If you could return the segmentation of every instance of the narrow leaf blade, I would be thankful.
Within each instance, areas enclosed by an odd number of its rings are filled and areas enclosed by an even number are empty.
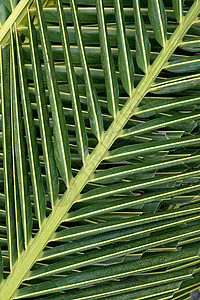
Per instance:
[[[16,41],[19,72],[19,81],[22,103],[22,105],[24,120],[25,129],[27,144],[29,159],[31,172],[31,176],[34,196],[35,207],[35,211],[38,221],[40,228],[46,216],[46,208],[45,195],[43,183],[42,179],[41,174],[39,159],[38,147],[36,139],[36,134],[31,105],[28,89],[27,81],[24,66],[23,58],[23,54],[19,37],[17,30],[15,30],[16,36]]]
[[[18,258],[21,254],[24,249],[24,240],[26,240],[26,248],[27,246],[27,233],[25,225],[24,227],[24,234],[23,236],[22,221],[22,217],[20,203],[19,196],[19,192],[17,174],[16,167],[15,146],[14,148],[15,142],[15,135],[14,114],[14,109],[13,105],[14,99],[16,95],[16,81],[15,64],[14,53],[14,48],[13,35],[12,28],[10,32],[11,42],[11,92],[11,120],[12,142],[12,156],[13,164],[12,168],[13,172],[13,179],[14,195],[15,217],[16,230],[17,246]],[[30,235],[29,238],[30,240]]]
[[[86,57],[85,49],[83,44],[81,28],[78,14],[76,5],[74,0],[72,0],[71,2],[70,0],[72,11],[72,15],[73,17],[76,34],[77,39],[80,51],[81,61],[84,73],[84,78],[86,86],[87,100],[88,111],[90,122],[91,128],[99,141],[103,132],[103,119],[101,113],[101,109],[98,100],[96,91],[90,71],[88,65]]]
[[[100,0],[96,0],[97,18],[98,19],[99,33],[101,52],[101,59],[104,72],[106,89],[108,106],[108,109],[111,114],[115,119],[118,111],[119,95],[119,90],[117,78],[114,64],[108,39],[107,28],[106,28],[104,12],[103,2]]]
[[[173,7],[175,16],[177,21],[180,23],[182,23],[183,17],[183,10],[184,0],[172,0]]]
[[[134,87],[134,67],[132,55],[130,51],[130,48],[129,43],[127,39],[125,28],[125,20],[124,16],[122,0],[116,0],[115,2],[114,0],[115,10],[115,14],[117,26],[117,30],[118,52],[118,63],[120,75],[124,88],[129,95],[131,95],[133,91]]]
[[[73,176],[72,175],[71,169],[70,152],[69,145],[67,128],[61,100],[56,79],[54,64],[52,54],[51,47],[48,35],[46,23],[43,12],[42,3],[38,0],[36,0],[36,6],[40,32],[40,37],[42,46],[47,82],[50,101],[53,118],[54,147],[54,151],[55,155],[56,163],[63,180],[68,187]]]
[[[37,107],[41,137],[44,158],[46,173],[48,192],[49,198],[51,202],[52,208],[58,198],[59,184],[57,170],[54,155],[49,118],[46,101],[45,95],[45,91],[43,83],[43,79],[39,57],[38,47],[37,43],[36,32],[29,13],[28,14],[28,23],[30,42],[31,50],[31,54],[33,69],[33,74],[36,91],[36,97]]]
[[[29,242],[32,236],[32,210],[30,197],[29,192],[29,184],[27,163],[26,156],[26,152],[24,138],[24,131],[22,117],[21,108],[19,100],[19,96],[17,90],[17,83],[18,85],[16,70],[16,61],[13,37],[11,41],[12,43],[12,69],[13,85],[12,89],[13,93],[13,104],[12,102],[13,110],[14,141],[15,151],[16,163],[17,179],[18,177],[19,196],[21,205],[21,209],[23,222],[24,238],[25,244],[25,248],[27,248]]]
[[[17,245],[15,224],[14,201],[13,175],[12,170],[12,144],[11,121],[11,112],[10,89],[10,54],[10,44],[4,47],[0,47],[1,61],[1,92],[2,106],[3,128],[3,147],[4,159],[3,163],[4,169],[4,190],[5,196],[6,218],[7,232],[8,250],[10,262],[10,266],[11,272],[14,264],[17,259]]]
[[[145,74],[146,72],[147,74],[150,63],[150,50],[151,46],[150,45],[149,40],[145,26],[143,19],[141,15],[139,1],[137,0],[133,0],[134,16],[135,21],[136,39],[136,60],[139,67]]]
[[[62,7],[60,1],[57,1],[57,6],[59,22],[61,30],[62,43],[64,51],[64,55],[67,72],[68,80],[70,88],[70,92],[72,100],[73,111],[75,122],[76,134],[78,150],[82,158],[83,164],[85,164],[88,154],[88,142],[86,130],[82,112],[80,102],[77,83],[71,56],[70,49],[69,39],[65,23],[66,23]]]
[[[163,2],[162,0],[148,0],[148,13],[151,24],[153,28],[154,34],[157,41],[160,45],[164,47],[166,43],[167,29],[167,20],[166,13]]]

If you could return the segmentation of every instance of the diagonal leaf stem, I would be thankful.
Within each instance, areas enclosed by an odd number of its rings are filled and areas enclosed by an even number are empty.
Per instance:
[[[66,213],[76,200],[87,183],[88,180],[91,175],[98,166],[117,137],[119,133],[131,116],[136,108],[143,98],[148,92],[150,87],[174,51],[181,41],[184,35],[188,30],[200,12],[200,1],[196,0],[184,18],[182,23],[179,25],[166,44],[166,46],[157,57],[150,68],[148,74],[146,74],[140,82],[135,90],[134,95],[131,96],[121,111],[117,113],[117,117],[110,126],[106,133],[103,135],[101,140],[90,156],[85,167],[83,167],[71,183],[71,184],[63,196],[57,203],[54,209],[47,219],[43,223],[41,228],[38,232],[34,239],[32,239],[27,249],[22,255],[20,259],[14,267],[12,272],[2,284],[0,291],[0,298],[6,300],[12,298],[17,289],[21,283],[24,277],[29,271],[40,253],[48,242],[49,239],[59,225]]]

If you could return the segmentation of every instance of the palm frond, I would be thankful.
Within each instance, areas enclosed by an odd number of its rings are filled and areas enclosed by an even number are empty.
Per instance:
[[[113,0],[78,0],[34,1],[22,0],[18,3],[6,1],[2,9],[0,36],[1,93],[0,138],[0,298],[5,299],[122,299],[187,299],[190,291],[197,288],[199,280],[199,258],[200,238],[199,215],[200,165],[199,104],[199,24],[200,4],[198,0],[173,1],[163,0],[147,1]]]

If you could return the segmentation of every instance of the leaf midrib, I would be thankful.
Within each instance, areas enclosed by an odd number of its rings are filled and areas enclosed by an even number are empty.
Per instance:
[[[15,265],[12,272],[2,284],[0,292],[1,299],[10,299],[18,288],[27,272],[28,272],[36,260],[39,254],[48,242],[49,239],[59,225],[66,213],[76,200],[76,199],[86,184],[91,175],[102,160],[110,147],[117,137],[119,133],[133,113],[133,111],[141,101],[148,91],[151,85],[160,72],[162,68],[172,54],[192,23],[195,17],[199,14],[200,10],[199,0],[197,0],[192,6],[184,19],[183,23],[179,25],[167,43],[165,49],[163,49],[155,60],[150,69],[148,75],[145,75],[136,88],[134,96],[131,96],[123,108],[118,114],[117,117],[110,126],[106,133],[103,134],[102,139],[88,159],[86,166],[82,168],[70,185],[68,189],[62,197],[57,203],[51,214],[49,216],[43,223],[41,228],[38,232],[34,239],[32,239],[26,251],[22,255],[19,261]]]

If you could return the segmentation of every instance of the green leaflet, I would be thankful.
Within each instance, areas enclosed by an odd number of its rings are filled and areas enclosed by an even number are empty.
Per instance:
[[[173,109],[177,110],[181,108],[193,107],[191,106],[194,104],[198,104],[200,103],[200,99],[199,97],[194,95],[194,96],[177,97],[175,98],[170,99],[168,98],[162,100],[164,101],[156,100],[150,101],[150,102],[140,107],[136,113],[137,116],[141,116],[143,118],[147,118],[150,116],[156,115],[160,113],[161,112],[169,111]]]
[[[31,177],[34,195],[35,211],[38,221],[40,228],[46,216],[46,208],[45,195],[43,183],[42,179],[41,174],[39,159],[38,146],[36,140],[36,135],[35,126],[33,122],[32,110],[29,95],[27,81],[24,66],[23,58],[23,54],[19,37],[19,36],[16,30],[16,42],[18,63],[19,67],[18,71],[19,75],[20,95],[21,95],[25,129],[27,146],[28,150],[29,162],[31,170]]]
[[[16,5],[17,5],[18,1],[19,0],[4,0],[6,6],[10,13],[11,12],[12,12]]]
[[[146,182],[142,181],[137,183],[134,181],[117,184],[109,185],[94,189],[83,194],[78,201],[87,201],[91,199],[98,199],[105,198],[114,194],[119,193],[137,190],[143,188],[157,185],[162,184],[166,184],[172,182],[176,182],[177,180],[181,180],[187,178],[191,178],[196,175],[200,174],[200,170],[196,170],[198,171],[187,172],[179,175],[170,176],[159,179],[156,178],[150,181],[150,180]]]
[[[62,43],[64,51],[64,55],[67,72],[68,80],[70,88],[70,92],[71,96],[74,115],[76,131],[77,142],[78,150],[83,162],[84,165],[86,161],[88,154],[88,141],[86,132],[85,125],[81,108],[76,78],[72,62],[70,51],[69,38],[67,32],[66,26],[66,22],[64,18],[63,11],[60,1],[60,0],[57,1],[59,23],[61,28]]]
[[[4,3],[6,4],[4,4],[7,8],[10,13],[12,10],[12,0],[4,0]]]
[[[99,34],[101,50],[101,59],[104,72],[106,89],[107,99],[108,105],[108,109],[111,114],[114,118],[114,120],[117,116],[119,99],[119,92],[117,78],[114,64],[109,43],[108,38],[107,30],[105,22],[104,9],[103,4],[101,0],[96,0],[97,15],[99,30]]]
[[[71,222],[76,222],[82,220],[86,219],[84,218],[94,217],[94,216],[116,211],[120,209],[125,209],[134,207],[135,205],[142,204],[144,205],[153,201],[165,201],[162,199],[167,199],[167,197],[172,197],[185,194],[196,191],[199,189],[200,185],[198,183],[197,185],[193,185],[192,187],[181,188],[177,188],[174,190],[168,189],[170,190],[165,190],[160,193],[150,193],[145,196],[140,196],[140,198],[136,199],[122,199],[114,201],[111,202],[107,204],[103,204],[101,203],[96,205],[94,204],[87,207],[86,208],[84,207],[69,214],[67,220]],[[112,194],[111,194],[107,197],[102,197],[102,199],[99,195],[96,197],[96,201],[100,199],[101,201],[105,199],[109,200],[109,196],[111,196],[112,201]],[[88,199],[87,201],[87,205],[90,200],[92,199]],[[121,191],[122,192],[127,192],[125,190]],[[129,192],[132,191],[130,188]],[[171,187],[174,188],[174,185]],[[148,186],[145,187],[148,188]]]
[[[152,25],[156,40],[161,46],[165,47],[167,31],[167,19],[165,10],[163,2],[163,0],[148,0],[148,13],[151,24]]]
[[[32,59],[33,69],[33,75],[36,88],[36,95],[37,109],[39,118],[39,122],[41,137],[44,158],[46,173],[46,180],[48,189],[48,193],[52,208],[54,207],[54,205],[58,198],[59,186],[57,170],[54,155],[49,118],[46,102],[45,96],[45,92],[43,84],[43,79],[39,57],[38,47],[37,42],[35,29],[33,24],[29,12],[28,14],[28,22],[30,41]]]
[[[187,73],[196,71],[198,72],[200,64],[200,56],[198,55],[190,57],[186,58],[183,58],[179,60],[175,60],[167,63],[166,67],[164,69],[170,72],[175,73],[184,73],[189,74]]]
[[[14,9],[19,1],[17,0],[11,0],[12,2],[13,9]]]
[[[56,291],[69,290],[76,287],[76,288],[81,287],[96,283],[102,283],[109,279],[115,279],[136,274],[145,270],[146,272],[151,270],[152,271],[162,267],[172,266],[183,260],[183,256],[180,256],[180,252],[172,254],[166,257],[163,264],[163,255],[157,255],[157,257],[154,257],[154,262],[152,265],[152,258],[150,257],[140,261],[139,266],[133,261],[132,263],[128,262],[122,263],[117,266],[113,265],[109,266],[109,268],[101,267],[94,271],[87,270],[84,273],[68,276],[65,278],[58,279],[43,283],[35,284],[34,286],[22,288],[18,293],[18,298],[32,297],[42,295]],[[177,241],[182,238],[186,238],[190,236],[195,236],[195,234],[199,233],[198,226],[191,226],[191,231],[192,232],[188,233],[188,228],[178,229],[173,237],[171,233],[165,233],[160,236],[153,236],[141,241],[131,241],[126,244],[126,249],[121,245],[115,247],[115,252],[119,251],[120,255],[137,252],[151,244],[154,247],[162,241],[170,242]],[[197,255],[197,249],[194,249],[193,256],[191,249],[186,248],[184,255],[189,257],[188,261],[190,261],[198,258]],[[105,253],[108,258],[109,252],[114,250],[112,245],[109,250]]]
[[[90,288],[86,290],[70,291],[61,295],[58,292],[56,295],[56,299],[61,300],[65,300],[67,293],[68,300],[83,299],[79,297],[88,297],[96,299],[101,299],[110,300],[132,300],[143,299],[166,300],[171,298],[176,290],[178,290],[179,286],[181,285],[181,281],[179,281],[178,277],[180,274],[180,280],[185,278],[190,280],[191,276],[187,275],[184,276],[185,271],[181,271],[176,273],[174,278],[174,282],[170,282],[172,281],[165,278],[169,278],[169,275],[162,275],[161,280],[155,275],[151,278],[146,278],[147,281],[145,285],[144,278],[139,277],[137,283],[131,278],[124,281],[119,281],[114,283],[106,284],[102,284],[98,286]],[[54,299],[53,295],[52,297],[44,297],[45,300]],[[149,282],[153,282],[153,277],[155,281],[155,284]],[[188,274],[190,272],[187,268]],[[188,293],[188,298],[190,295]]]
[[[152,85],[151,92],[155,94],[172,94],[178,92],[184,91],[188,89],[197,87],[198,89],[200,86],[200,73],[195,74],[182,76],[173,77],[170,79],[163,80],[159,82]]]
[[[85,50],[83,43],[79,18],[79,16],[77,12],[77,8],[75,3],[74,0],[71,0],[70,3],[72,10],[72,15],[74,22],[77,39],[80,51],[81,61],[84,73],[84,78],[86,86],[87,102],[88,111],[90,122],[91,128],[94,133],[99,141],[100,141],[102,133],[103,133],[103,121],[102,117],[101,110],[98,100],[97,95],[88,65]]]
[[[18,257],[24,248],[23,243],[25,246],[25,250],[28,246],[28,244],[32,237],[32,210],[30,197],[29,192],[29,185],[27,165],[26,156],[26,152],[24,140],[24,133],[22,121],[21,107],[19,101],[19,96],[18,92],[17,87],[19,83],[16,71],[16,65],[15,48],[13,34],[11,29],[11,63],[12,61],[11,72],[12,75],[11,90],[12,91],[11,100],[12,132],[13,170],[14,189],[15,201],[15,207],[16,215],[18,226],[16,226],[16,234],[18,238],[17,244],[20,246],[18,252]],[[22,232],[22,224],[23,226],[23,235]]]
[[[199,140],[199,106],[198,91],[191,90],[181,93],[178,88],[179,81],[172,96],[153,96],[149,92],[154,82],[161,84],[170,76],[163,68],[167,61],[189,57],[190,53],[180,52],[184,55],[172,55],[183,36],[186,41],[189,35],[196,35],[195,19],[200,10],[199,3],[195,2],[188,14],[184,17],[181,27],[174,22],[174,17],[169,19],[169,40],[161,51],[148,20],[146,1],[141,0],[142,14],[152,46],[151,63],[147,74],[135,75],[135,93],[129,100],[124,90],[119,69],[116,19],[114,7],[110,1],[105,0],[103,5],[108,5],[109,15],[105,13],[106,27],[119,82],[119,110],[114,121],[107,109],[106,91],[102,66],[100,59],[99,34],[97,23],[92,23],[96,16],[81,23],[81,38],[85,46],[87,63],[96,90],[97,90],[106,132],[102,136],[98,143],[90,124],[90,117],[87,110],[86,82],[84,76],[84,66],[81,61],[74,23],[69,4],[63,6],[70,18],[66,19],[69,38],[71,58],[77,81],[79,98],[88,138],[88,146],[90,154],[84,167],[78,153],[76,132],[70,87],[67,75],[61,38],[62,28],[58,24],[58,18],[55,5],[48,8],[49,20],[54,19],[51,24],[47,21],[48,33],[52,42],[53,52],[49,46],[46,66],[43,62],[42,51],[44,45],[38,45],[44,86],[43,93],[47,103],[45,107],[50,115],[50,127],[53,132],[53,121],[51,101],[48,96],[49,87],[45,70],[49,67],[48,57],[55,56],[51,63],[57,70],[53,74],[66,120],[64,124],[68,130],[73,174],[77,174],[66,191],[65,184],[59,176],[60,190],[59,198],[52,210],[47,194],[46,219],[39,230],[34,214],[33,239],[26,250],[22,253],[13,270],[1,287],[0,298],[38,298],[65,297],[65,299],[97,298],[112,299],[169,299],[185,279],[189,279],[199,269],[198,242],[200,238],[199,227]],[[32,116],[36,130],[40,164],[43,181],[47,180],[38,115],[37,90],[33,75],[34,68],[31,59],[30,45],[26,48],[28,28],[20,26],[17,31],[25,34],[24,46],[25,52],[24,59],[31,104]],[[132,1],[126,0],[123,3],[125,14],[129,16],[125,24],[126,34],[133,58],[136,58]],[[3,250],[6,248],[4,196],[0,194],[0,217],[2,221],[0,243]],[[0,193],[3,185],[2,151],[0,152]],[[2,251],[5,277],[9,261],[5,251]],[[167,13],[173,15],[171,0],[165,0]],[[36,26],[38,43],[41,44],[40,27]],[[179,215],[172,216],[172,212],[180,213],[183,206],[186,210]],[[86,11],[92,6],[88,2],[89,8],[81,5],[81,11]],[[184,245],[188,245],[188,254],[181,250]],[[88,0],[78,0],[73,2],[87,4]],[[30,14],[34,16],[35,8],[30,7]],[[31,183],[30,185],[31,200],[33,199]],[[16,173],[13,163],[13,178]],[[0,144],[3,134],[0,130]],[[159,261],[159,251],[163,254]],[[107,187],[113,188],[111,194]],[[149,265],[143,261],[148,258]],[[137,66],[136,72],[142,73]],[[79,14],[79,5],[75,13]],[[36,16],[34,23],[39,22]],[[193,257],[193,246],[196,251]],[[187,10],[191,2],[187,2]],[[45,191],[49,191],[45,183]],[[158,217],[159,221],[151,220]],[[163,215],[157,215],[161,210]],[[114,185],[114,181],[121,184]],[[53,18],[50,11],[54,12]]]
[[[130,138],[130,136],[135,135],[142,134],[148,132],[152,130],[158,129],[163,127],[167,127],[172,125],[177,124],[181,122],[184,124],[184,122],[189,121],[191,121],[200,118],[200,114],[198,112],[196,113],[192,113],[188,116],[187,114],[182,114],[178,113],[173,116],[171,116],[159,117],[152,120],[149,120],[143,123],[136,125],[135,126],[128,129],[123,130],[121,134],[121,137],[126,138]]]
[[[183,10],[184,0],[172,0],[173,8],[174,8],[174,12],[176,19],[179,23],[182,23],[183,15]]]
[[[123,85],[129,96],[133,93],[134,85],[134,67],[132,55],[130,51],[130,48],[129,43],[127,39],[125,28],[125,20],[124,16],[122,0],[116,0],[115,2],[114,0],[115,9],[115,13],[117,26],[118,56],[118,63],[120,75],[122,82]]]
[[[43,57],[45,65],[46,76],[51,107],[53,118],[53,124],[54,146],[54,150],[57,166],[61,175],[63,180],[68,187],[72,178],[70,157],[68,137],[68,133],[67,131],[65,117],[63,113],[63,109],[62,104],[60,97],[57,83],[56,79],[54,66],[50,43],[48,36],[45,20],[43,14],[42,6],[40,1],[36,0],[36,5],[39,24],[41,42],[43,47]]]
[[[6,6],[5,5],[4,0],[0,0],[0,12],[1,10],[0,19],[0,25],[3,25],[8,17],[9,16],[9,12]]]
[[[134,292],[134,298],[132,298],[133,292],[123,293],[119,295],[111,296],[104,300],[135,300],[140,299],[145,300],[146,298],[150,299],[159,300],[167,300],[173,297],[174,293],[178,290],[181,284],[181,282],[180,281],[176,281],[174,282],[165,284],[161,282],[160,285],[156,286],[157,287],[152,287],[144,289],[141,288],[141,290],[137,291]]]
[[[145,26],[140,10],[140,5],[138,0],[133,0],[134,16],[135,21],[136,39],[136,58],[137,64],[141,70],[145,73],[147,74],[150,63],[150,51],[151,47],[149,41],[149,40]]]
[[[0,248],[0,284],[2,282],[3,278],[3,262],[1,250]]]
[[[15,218],[16,236],[17,253],[18,257],[20,257],[24,249],[24,240],[22,224],[22,217],[20,208],[19,197],[19,193],[17,176],[16,171],[16,164],[14,154],[14,146],[13,149],[13,182],[14,198],[14,202]],[[12,143],[14,138],[12,136]],[[25,233],[26,235],[26,232]]]
[[[91,181],[91,182],[95,182],[103,184],[106,184],[116,182],[121,180],[130,176],[129,179],[134,178],[133,174],[155,170],[159,170],[163,168],[167,168],[173,166],[177,166],[180,164],[186,164],[193,161],[199,161],[200,159],[200,155],[196,155],[188,158],[188,157],[175,160],[173,160],[161,162],[157,164],[152,164],[148,163],[148,164],[140,165],[139,167],[132,165],[127,165],[119,167],[116,167],[97,173]]]
[[[196,38],[185,40],[187,41],[182,41],[179,45],[180,48],[186,51],[188,51],[194,53],[198,53],[200,51],[199,42],[200,41],[199,37],[196,37]]]
[[[179,148],[190,145],[199,145],[200,141],[200,137],[198,136],[194,136],[196,137],[188,137],[182,138],[181,142],[179,139],[175,140],[171,140],[163,141],[162,144],[158,142],[142,143],[143,144],[130,145],[119,148],[121,149],[112,150],[105,159],[113,162],[122,161],[125,159],[127,160],[138,156],[156,152],[157,151],[161,151],[170,149]]]
[[[141,256],[140,251],[147,249],[149,241],[158,242],[158,238],[161,233],[164,237],[167,231],[177,229],[177,233],[186,223],[188,224],[195,221],[199,222],[199,213],[197,213],[188,217],[181,217],[170,221],[164,220],[156,222],[151,221],[151,214],[149,217],[150,224],[148,224],[148,220],[145,220],[146,224],[136,226],[138,221],[139,224],[141,220],[135,219],[136,227],[134,225],[134,221],[133,219],[126,223],[121,221],[121,224],[116,224],[115,231],[109,230],[109,223],[107,227],[101,228],[92,234],[91,232],[92,226],[89,227],[90,231],[82,232],[82,238],[75,239],[74,243],[65,243],[54,248],[44,251],[38,261],[50,261],[49,265],[39,269],[31,271],[31,273],[27,276],[27,280],[31,280],[34,278],[44,277],[46,271],[50,272],[49,276],[53,274],[67,272],[76,268],[81,268],[90,264],[89,262],[91,259],[95,263],[111,259],[112,256],[119,257],[125,254],[120,252],[124,249],[119,244],[115,244],[116,248],[113,248],[111,244],[129,239],[131,248],[135,242],[136,249],[133,252],[136,256]],[[66,256],[72,255],[79,251],[84,251],[86,250],[95,250],[88,252],[88,255],[76,257],[70,259]],[[63,236],[63,242],[69,240],[67,234],[65,241],[65,236]],[[96,246],[102,247],[97,251]],[[61,243],[62,238],[56,240]],[[147,241],[143,238],[147,236]],[[122,229],[116,229],[121,226]],[[138,249],[137,248],[138,246],[143,248]],[[128,246],[126,250],[131,249]],[[98,234],[98,231],[103,233]],[[60,260],[59,263],[55,260]],[[84,236],[89,238],[87,240]],[[135,254],[137,250],[139,253]],[[152,235],[153,232],[153,239]]]
[[[110,232],[95,236],[90,236],[90,240],[88,244],[82,239],[76,242],[71,245],[71,250],[69,245],[62,248],[60,246],[56,247],[57,251],[57,257],[55,251],[54,252],[57,259],[60,257],[69,255],[78,251],[82,248],[82,249],[90,244],[91,250],[93,247],[94,251],[89,251],[88,255],[83,256],[75,257],[69,260],[64,258],[58,262],[54,262],[56,257],[48,266],[41,267],[40,269],[31,271],[27,279],[30,280],[43,277],[47,275],[50,276],[60,273],[68,272],[74,269],[82,268],[91,265],[89,264],[99,263],[115,257],[119,257],[125,254],[121,251],[122,247],[116,244],[116,248],[112,246],[112,243],[128,239],[132,239],[131,245],[133,245],[133,240],[137,243],[136,239],[140,239],[140,244],[144,244],[146,247],[144,237],[149,237],[151,233],[155,232],[154,237],[158,235],[167,230],[177,228],[177,232],[184,223],[184,216],[180,220],[172,221],[171,224],[167,221],[157,222],[153,224],[148,224],[141,226],[126,228],[122,230],[118,230],[114,232]],[[97,250],[95,248],[96,245],[101,245],[102,248]],[[195,217],[189,219],[192,221],[195,220]],[[199,220],[200,217],[196,216],[196,220]],[[47,255],[46,258],[47,260],[51,257]],[[49,250],[49,254],[53,255]],[[147,238],[147,239],[151,240],[151,238]],[[187,218],[185,224],[188,220]],[[105,247],[106,243],[108,245]]]
[[[86,237],[99,235],[100,234],[106,234],[106,232],[112,232],[120,230],[122,231],[127,228],[136,226],[143,225],[166,220],[171,220],[168,224],[172,224],[172,218],[174,222],[175,221],[182,222],[183,217],[188,220],[191,218],[195,218],[195,216],[198,216],[200,209],[198,204],[194,204],[187,207],[185,207],[170,211],[167,214],[162,212],[158,212],[151,214],[149,213],[142,216],[131,217],[127,220],[122,221],[121,219],[98,224],[92,224],[79,226],[75,226],[72,228],[68,228],[63,230],[59,232],[54,233],[51,239],[53,241],[58,241],[56,242],[65,241],[78,241],[81,239],[85,239]],[[50,253],[54,251],[50,249],[46,253]],[[133,195],[132,200],[135,198]],[[130,196],[129,200],[132,198]],[[44,257],[45,256],[43,251]]]
[[[141,276],[134,280],[132,278],[117,282],[108,284],[103,284],[99,286],[92,287],[86,290],[69,291],[63,295],[57,294],[55,299],[61,300],[65,300],[66,295],[67,293],[68,300],[85,299],[81,297],[88,297],[96,299],[103,299],[101,298],[112,300],[116,300],[141,299],[145,299],[153,296],[154,295],[161,298],[152,298],[157,300],[162,298],[162,300],[166,299],[170,299],[173,295],[174,291],[179,287],[181,283],[180,279],[190,279],[191,277],[189,273],[195,268],[190,267],[185,270],[179,271],[174,273],[158,275],[157,274],[151,277],[150,276],[145,278]],[[43,299],[53,299],[53,297],[48,298],[46,297]],[[172,275],[173,280],[169,279]],[[159,295],[163,293],[163,296]],[[171,290],[171,293],[168,291]]]
[[[5,197],[6,217],[7,235],[8,245],[8,249],[10,264],[10,270],[12,270],[14,264],[17,259],[17,244],[15,222],[14,194],[13,180],[12,165],[12,145],[11,112],[10,89],[10,53],[10,46],[8,45],[4,47],[0,47],[1,61],[2,68],[1,69],[1,95],[2,103],[3,125],[3,143],[4,159],[3,163],[4,169],[4,183]]]

